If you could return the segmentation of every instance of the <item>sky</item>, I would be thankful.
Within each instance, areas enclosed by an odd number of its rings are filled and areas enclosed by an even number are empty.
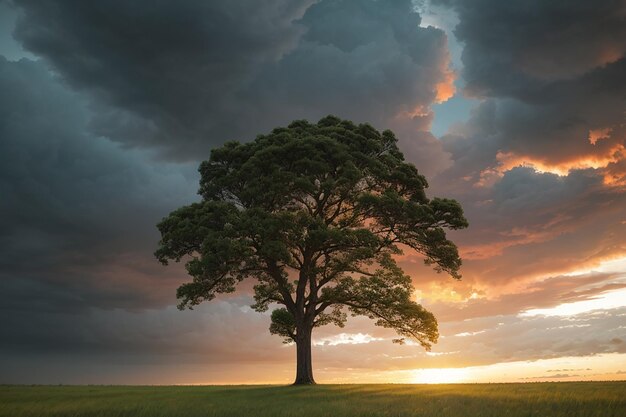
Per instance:
[[[295,349],[268,333],[269,315],[253,312],[250,286],[189,311],[176,310],[175,289],[188,279],[180,265],[163,267],[153,257],[159,237],[155,224],[172,210],[198,200],[198,165],[212,149],[229,140],[246,141],[296,119],[317,120],[328,114],[395,131],[404,155],[429,179],[428,195],[460,200],[471,227],[450,233],[464,261],[461,282],[428,269],[417,255],[407,253],[397,260],[414,281],[416,299],[437,316],[442,337],[429,353],[416,344],[393,345],[394,334],[364,318],[351,319],[345,328],[325,327],[314,330],[313,360],[317,382],[435,383],[440,382],[518,382],[626,379],[626,2],[622,0],[571,0],[508,2],[497,0],[291,0],[140,1],[0,0],[0,383],[88,384],[184,384],[291,383],[294,375]]]

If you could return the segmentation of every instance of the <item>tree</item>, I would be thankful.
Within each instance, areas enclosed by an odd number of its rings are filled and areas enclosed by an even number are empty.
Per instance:
[[[200,202],[176,210],[158,224],[162,237],[155,255],[164,264],[186,258],[186,269],[193,281],[181,285],[177,292],[180,309],[191,308],[222,293],[234,292],[237,284],[247,278],[255,280],[253,309],[263,313],[272,305],[282,306],[271,313],[270,332],[297,346],[297,367],[295,384],[312,384],[311,337],[313,328],[329,324],[343,327],[348,313],[372,318],[376,325],[394,329],[400,337],[396,342],[402,343],[405,337],[414,339],[427,349],[438,340],[437,322],[434,315],[412,300],[413,287],[410,279],[395,262],[393,256],[401,253],[402,247],[423,254],[426,263],[459,279],[460,258],[455,244],[446,238],[444,228],[459,229],[468,226],[460,205],[455,200],[425,197],[427,181],[412,164],[405,162],[392,131],[379,132],[368,124],[356,125],[329,115],[315,124],[301,120],[245,143],[231,142],[212,150],[209,160],[200,165]]]

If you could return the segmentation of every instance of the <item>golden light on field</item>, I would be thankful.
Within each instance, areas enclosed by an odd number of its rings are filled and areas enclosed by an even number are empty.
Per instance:
[[[515,361],[473,366],[380,370],[349,368],[342,366],[318,368],[316,377],[317,383],[328,384],[350,384],[356,381],[360,383],[403,384],[508,383],[562,381],[579,381],[626,380],[626,353],[607,353],[590,356],[575,357],[570,356],[524,361]],[[184,385],[209,385],[213,384],[224,385],[255,384],[290,384],[293,376],[293,370],[289,363],[279,367],[273,364],[243,366],[239,363],[235,366],[207,367],[190,366],[186,367],[176,366],[175,371],[185,373],[175,382]],[[210,371],[212,378],[207,380],[206,376]]]
[[[470,375],[470,370],[467,368],[435,368],[431,369],[422,369],[413,371],[414,375],[411,383],[428,384],[455,383],[467,382]]]

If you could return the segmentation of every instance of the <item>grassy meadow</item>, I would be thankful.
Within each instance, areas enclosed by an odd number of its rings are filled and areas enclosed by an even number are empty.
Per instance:
[[[485,384],[403,385],[326,385],[295,387],[287,386],[0,386],[0,417],[21,417],[71,416],[76,417],[140,417],[178,416],[182,417],[229,416],[235,417],[256,416],[262,417],[357,416],[395,416],[480,417],[493,416],[522,417],[539,416],[543,417],[574,416],[626,417],[626,382],[573,382],[569,383]]]

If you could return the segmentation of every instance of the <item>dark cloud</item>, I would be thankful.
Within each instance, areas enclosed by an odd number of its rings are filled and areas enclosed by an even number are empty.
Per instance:
[[[452,130],[445,142],[455,161],[461,157],[463,163],[454,169],[464,169],[464,175],[478,176],[489,168],[496,169],[500,164],[505,169],[524,160],[546,170],[597,167],[605,168],[610,160],[616,161],[624,158],[624,116],[626,88],[622,79],[626,69],[626,5],[620,0],[591,3],[584,1],[530,2],[518,3],[482,0],[473,2],[449,2],[458,14],[459,22],[454,31],[457,38],[464,44],[462,72],[468,94],[489,98],[475,112],[469,123]]]
[[[489,269],[491,282],[504,282],[516,278],[576,269],[583,269],[599,260],[620,256],[626,243],[622,234],[624,217],[622,208],[626,205],[625,194],[603,188],[602,179],[592,172],[576,171],[565,177],[559,177],[553,174],[541,174],[527,168],[516,168],[505,173],[503,177],[490,191],[487,201],[467,204],[469,218],[474,220],[474,234],[470,236],[459,236],[459,240],[465,244],[462,251],[468,261],[468,267],[476,267],[480,269],[479,275],[484,275]]]
[[[436,99],[437,91],[451,83],[445,33],[439,29],[419,27],[420,16],[413,11],[410,0],[390,2],[350,0],[341,2],[283,1],[210,2],[196,1],[173,4],[119,1],[97,4],[70,1],[40,2],[15,0],[22,12],[14,35],[29,50],[44,58],[72,87],[89,93],[98,112],[90,125],[97,133],[132,146],[158,147],[167,158],[203,159],[211,147],[231,139],[247,140],[278,125],[302,118],[317,119],[331,113],[358,121],[368,121],[380,127],[398,127],[406,140],[421,140],[413,136],[419,131],[427,131],[430,121],[429,106]],[[414,155],[425,162],[432,160],[433,152],[440,159],[445,157],[438,143],[428,138],[422,145],[431,155]]]
[[[444,139],[445,147],[461,163],[454,169],[460,174],[471,177],[474,183],[487,180],[490,175],[524,162],[546,171],[567,173],[571,169],[588,168],[605,169],[609,163],[615,163],[624,158],[624,98],[626,91],[622,81],[626,66],[626,58],[573,80],[557,81],[541,89],[536,101],[531,102],[518,98],[505,98],[501,96],[485,100],[475,112],[467,124],[454,127]],[[590,139],[595,136],[596,142]]]
[[[566,378],[579,377],[582,375],[576,374],[572,374],[562,373],[564,374],[559,374],[540,376],[521,378],[524,379],[545,379],[562,378]]]
[[[225,1],[219,2],[192,1],[179,4],[119,1],[94,4],[72,1],[41,2],[15,1],[23,13],[14,32],[16,37],[26,48],[43,57],[74,87],[91,93],[105,113],[94,122],[98,131],[132,144],[149,144],[166,147],[169,152],[189,157],[199,151],[206,152],[213,145],[234,138],[242,121],[237,115],[242,113],[238,97],[262,66],[277,59],[294,47],[302,30],[301,26],[291,24],[311,1],[288,2],[250,1],[233,3]]]
[[[176,287],[185,275],[180,268],[163,268],[151,256],[159,237],[154,224],[169,211],[196,198],[197,176],[195,164],[175,164],[156,161],[147,152],[126,150],[106,138],[93,136],[88,126],[90,114],[82,97],[69,91],[51,75],[42,63],[25,60],[10,62],[0,57],[0,184],[0,295],[0,322],[4,335],[0,344],[3,359],[0,364],[4,382],[27,382],[40,375],[39,382],[67,382],[72,374],[76,381],[85,381],[81,373],[98,368],[101,375],[107,375],[107,365],[130,363],[152,366],[165,356],[173,358],[184,349],[175,331],[184,333],[186,342],[200,346],[197,339],[209,337],[206,348],[214,352],[213,361],[228,360],[227,340],[237,328],[242,329],[248,322],[253,328],[246,331],[251,338],[267,334],[266,317],[257,315],[251,320],[239,310],[241,303],[222,302],[204,315],[183,314],[174,309]],[[230,322],[231,329],[206,329],[203,320],[216,327]],[[191,357],[201,352],[187,350],[187,355]],[[38,363],[39,371],[28,368]],[[246,346],[258,344],[251,339]],[[27,368],[14,367],[15,362]]]
[[[625,85],[625,11],[623,1],[563,2],[439,1],[459,16],[455,36],[464,48],[462,58],[465,93],[481,100],[468,121],[452,127],[440,140],[429,132],[433,116],[431,106],[452,94],[454,75],[450,70],[446,35],[443,30],[424,26],[410,1],[188,1],[181,4],[113,1],[108,3],[13,0],[18,18],[13,37],[41,60],[0,61],[0,272],[1,382],[152,383],[266,381],[270,369],[273,382],[292,379],[293,349],[267,333],[268,317],[250,311],[247,282],[242,292],[185,313],[173,309],[175,289],[186,276],[179,267],[162,268],[151,256],[158,237],[154,224],[172,209],[195,199],[197,161],[206,158],[211,147],[231,139],[246,139],[297,118],[316,119],[329,113],[395,130],[409,159],[428,175],[435,194],[461,199],[472,228],[452,235],[465,258],[461,283],[431,272],[415,257],[406,255],[399,260],[419,288],[426,304],[440,319],[442,339],[431,356],[416,347],[390,344],[392,333],[364,319],[352,319],[344,330],[347,339],[368,334],[370,343],[316,346],[313,351],[320,375],[353,375],[428,367],[465,366],[606,353],[626,353],[622,308],[563,317],[523,316],[519,312],[590,299],[625,287],[622,274],[586,273],[573,277],[559,273],[590,267],[626,253]],[[337,328],[316,329],[315,340],[336,337]]]
[[[623,1],[605,1],[592,5],[585,1],[531,2],[517,3],[481,0],[472,2],[456,1],[438,2],[454,9],[459,18],[454,34],[464,46],[462,58],[465,93],[482,99],[467,122],[454,125],[441,140],[451,159],[450,168],[432,180],[433,187],[456,197],[464,204],[473,233],[457,234],[465,259],[465,278],[485,283],[503,283],[538,275],[553,274],[587,266],[625,253],[624,217],[626,176],[625,74],[626,70],[626,15]]]
[[[453,6],[460,20],[454,32],[459,40],[465,43],[463,52],[464,78],[471,93],[482,96],[509,96],[531,98],[536,95],[544,97],[543,89],[554,81],[575,79],[598,68],[603,68],[621,59],[626,52],[626,6],[622,0],[604,0],[592,3],[582,0],[563,0],[547,2],[536,0],[522,2],[502,2],[495,0],[458,1],[454,0],[433,1]]]
[[[304,13],[310,2],[250,2],[246,4],[191,2],[154,8],[124,2],[90,5],[77,2],[38,3],[17,1],[19,16],[14,36],[22,45],[44,59],[12,62],[0,57],[0,191],[0,241],[5,249],[0,257],[2,327],[5,332],[0,350],[14,360],[0,364],[11,381],[22,381],[23,370],[13,364],[38,364],[43,382],[56,373],[62,380],[97,382],[79,377],[79,370],[107,375],[106,365],[153,366],[166,362],[204,364],[286,362],[291,352],[267,332],[268,318],[243,307],[252,300],[228,299],[195,314],[173,310],[175,289],[185,275],[178,267],[163,269],[151,256],[158,237],[154,224],[172,209],[193,200],[197,183],[196,164],[167,163],[155,158],[203,160],[212,146],[231,138],[248,139],[260,131],[295,118],[322,116],[331,113],[399,128],[413,157],[425,160],[434,171],[445,157],[438,142],[428,131],[430,104],[436,100],[438,84],[448,79],[446,37],[441,30],[419,28],[420,16],[412,12],[410,3],[350,2],[316,5]],[[355,27],[347,27],[334,17],[336,12],[354,14]],[[77,366],[62,366],[70,359]]]
[[[0,274],[3,278],[3,309],[11,310],[32,308],[72,310],[92,305],[107,307],[124,306],[137,309],[163,299],[159,278],[171,282],[173,270],[166,273],[155,264],[150,255],[158,237],[153,225],[169,210],[194,198],[196,176],[195,167],[162,163],[154,164],[149,156],[138,151],[125,151],[107,139],[90,135],[87,128],[89,115],[81,98],[63,88],[40,63],[24,59],[18,62],[10,62],[0,57],[0,88],[4,93],[0,101],[0,189],[3,197],[0,201],[0,242],[3,248],[0,258]]]

